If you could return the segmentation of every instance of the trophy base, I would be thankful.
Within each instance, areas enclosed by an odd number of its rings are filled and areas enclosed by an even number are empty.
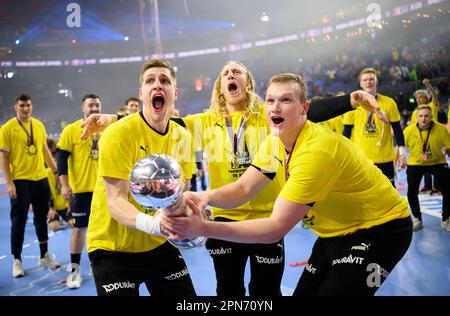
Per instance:
[[[202,246],[206,243],[206,238],[201,236],[193,239],[186,239],[177,241],[172,239],[168,238],[169,243],[173,245],[175,247],[179,249],[190,249]]]

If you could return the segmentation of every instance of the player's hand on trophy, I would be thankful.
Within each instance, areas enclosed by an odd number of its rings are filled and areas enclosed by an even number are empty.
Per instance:
[[[160,222],[161,230],[169,234],[169,238],[176,241],[180,240],[191,239],[204,235],[205,223],[208,219],[205,215],[204,208],[200,207],[193,199],[187,199],[186,202],[191,214],[190,216],[183,217],[179,217],[167,216],[163,215]]]
[[[358,90],[350,93],[350,102],[352,107],[356,109],[359,105],[368,111],[372,112],[376,115],[378,119],[387,124],[389,123],[387,118],[380,108],[376,99],[373,95],[362,90]]]
[[[92,114],[83,121],[80,127],[85,128],[81,136],[81,139],[84,140],[90,137],[90,135],[94,133],[101,132],[106,129],[106,127],[116,121],[117,121],[118,117],[116,114]]]
[[[163,154],[153,154],[142,158],[136,162],[130,173],[129,189],[131,194],[137,203],[143,207],[149,209],[158,210],[163,214],[159,218],[157,213],[152,222],[149,219],[141,220],[146,217],[138,215],[136,219],[136,228],[146,232],[154,230],[157,224],[156,231],[161,234],[166,234],[167,227],[162,226],[160,219],[164,218],[175,217],[186,218],[190,216],[192,212],[186,205],[186,199],[182,199],[185,186],[185,181],[183,173],[179,164],[173,157]],[[172,240],[169,235],[168,241],[174,246],[180,249],[189,249],[203,245],[206,239],[202,236],[191,240],[187,239],[183,240]],[[151,227],[147,230],[147,222],[151,222]]]

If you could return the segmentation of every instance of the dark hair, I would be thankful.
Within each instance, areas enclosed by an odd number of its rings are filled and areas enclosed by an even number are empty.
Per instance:
[[[130,97],[125,101],[125,105],[129,105],[127,104],[132,101],[136,101],[136,102],[140,103],[140,100],[138,98],[134,97]]]
[[[31,101],[31,96],[27,94],[21,94],[17,96],[16,99],[16,104],[19,101]]]
[[[47,145],[49,149],[51,152],[55,150],[56,150],[57,143],[55,139],[48,137],[47,140]]]
[[[94,94],[87,94],[83,97],[82,102],[83,104],[85,100],[90,98],[94,99],[98,99],[100,100],[102,99],[98,96]]]

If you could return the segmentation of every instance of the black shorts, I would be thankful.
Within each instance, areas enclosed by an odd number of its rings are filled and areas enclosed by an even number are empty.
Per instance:
[[[409,247],[412,237],[412,222],[410,216],[406,218],[393,220],[384,224],[366,229],[359,230],[354,233],[340,237],[324,238],[318,238],[313,247],[312,253],[298,283],[297,287],[293,294],[295,296],[304,295],[308,296],[317,295],[373,295],[378,289],[404,255]]]
[[[96,286],[98,296],[138,296],[140,283],[145,283],[149,292],[153,296],[196,296],[191,278],[184,260],[179,250],[167,242],[150,251],[139,253],[131,253],[115,252],[103,250],[96,250],[89,253],[89,256]]]
[[[60,210],[56,210],[56,214],[52,217],[47,220],[48,224],[49,223],[56,221],[60,221],[60,218],[63,218],[64,221],[68,223],[72,218],[72,216],[70,211],[67,207],[66,209]]]
[[[93,194],[93,192],[86,192],[84,193],[76,193],[70,201],[71,209],[72,216],[74,220],[74,228],[85,228],[88,226],[88,222],[90,214],[91,203]]]
[[[250,296],[281,296],[281,283],[285,264],[284,245],[283,239],[275,243],[269,244],[249,244],[237,243],[215,239],[208,238],[206,242],[205,246],[213,261],[217,283],[216,292],[217,296],[245,296],[246,292],[244,281],[247,261],[250,261],[250,280],[248,286],[248,291]],[[230,222],[233,220],[217,217],[213,220],[224,222]]]

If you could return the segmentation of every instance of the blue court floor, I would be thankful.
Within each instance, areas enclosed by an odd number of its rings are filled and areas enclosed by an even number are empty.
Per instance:
[[[66,269],[70,261],[69,244],[71,230],[67,229],[49,234],[49,247],[63,267],[58,271],[52,271],[38,266],[39,251],[31,215],[27,224],[22,258],[26,275],[20,279],[11,277],[13,260],[10,254],[10,225],[9,214],[10,208],[5,183],[0,183],[0,296],[95,296],[96,292],[93,279],[90,273],[89,262],[86,252],[83,253],[81,265],[83,280],[82,287],[75,290],[68,289],[65,285]],[[407,253],[376,294],[380,296],[450,296],[450,233],[445,231],[440,227],[442,200],[441,196],[420,195],[420,199],[423,212],[424,228],[414,234],[412,243]],[[304,268],[304,263],[308,258],[316,236],[309,230],[298,225],[285,237],[286,257],[286,265],[282,283],[282,291],[285,296],[291,295]],[[215,279],[212,261],[204,247],[183,252],[198,295],[205,296],[215,296]],[[405,172],[401,171],[398,176],[397,187],[402,195],[406,194]],[[141,285],[140,290],[141,295],[149,295],[145,287]],[[246,277],[248,282],[248,272]]]

